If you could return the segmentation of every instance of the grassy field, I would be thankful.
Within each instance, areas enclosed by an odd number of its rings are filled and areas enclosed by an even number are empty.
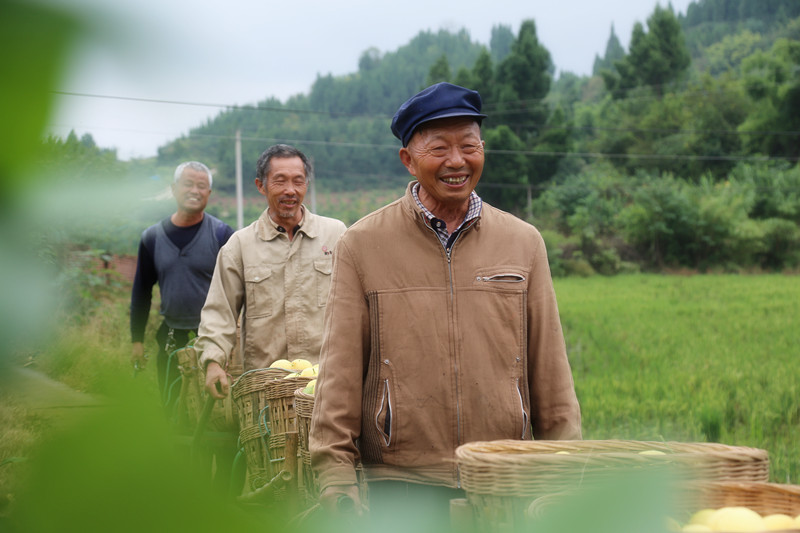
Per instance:
[[[798,377],[800,373],[800,284],[797,277],[776,275],[740,276],[633,276],[556,279],[555,285],[578,394],[582,406],[584,439],[613,439],[707,441],[763,448],[770,452],[772,481],[800,483],[800,387]]]
[[[678,276],[633,275],[629,276],[556,279],[555,285],[582,413],[585,439],[623,439],[696,442],[708,441],[767,449],[771,459],[771,481],[800,484],[800,408],[799,404],[800,288],[797,277],[776,275],[712,275]],[[105,302],[78,321],[66,321],[47,348],[17,358],[73,388],[105,398],[115,407],[108,418],[54,440],[39,453],[32,443],[54,434],[49,424],[8,397],[0,404],[0,523],[24,496],[16,497],[23,479],[31,478],[37,512],[21,512],[36,530],[58,529],[59,514],[68,508],[80,530],[89,514],[96,525],[107,518],[96,514],[97,508],[122,506],[116,491],[101,490],[111,471],[113,480],[134,479],[136,490],[120,489],[120,494],[149,493],[142,503],[168,525],[182,528],[188,523],[176,521],[176,504],[197,530],[218,530],[216,520],[227,515],[197,514],[197,509],[216,509],[202,482],[177,483],[195,476],[184,455],[172,450],[165,436],[169,431],[158,406],[153,364],[134,378],[130,369],[127,312],[129,286],[124,285],[104,296]],[[147,516],[135,514],[127,530],[138,530]],[[154,306],[149,327],[159,324]],[[174,491],[182,491],[184,498],[173,500]],[[243,530],[263,530],[243,523]]]

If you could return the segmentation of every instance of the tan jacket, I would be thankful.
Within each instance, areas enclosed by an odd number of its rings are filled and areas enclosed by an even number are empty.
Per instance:
[[[326,316],[320,375],[311,432],[312,463],[319,474],[320,487],[355,483],[354,463],[362,459],[367,480],[392,479],[458,487],[458,474],[453,451],[462,443],[481,440],[516,439],[581,439],[580,416],[543,240],[535,227],[484,203],[481,218],[459,236],[448,255],[413,200],[409,188],[404,197],[354,223],[338,243]]]
[[[247,227],[235,232],[219,253],[209,291],[202,311],[196,346],[201,352],[200,362],[204,366],[212,360],[225,367],[236,342],[236,325],[241,310],[244,370],[266,367],[276,359],[304,358],[314,362],[318,360],[322,337],[323,317],[330,285],[333,251],[337,241],[346,228],[343,222],[313,214],[306,209],[304,219],[291,241],[268,216],[266,209],[257,220]]]

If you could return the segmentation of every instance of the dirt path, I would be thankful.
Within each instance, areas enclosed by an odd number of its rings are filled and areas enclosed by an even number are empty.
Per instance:
[[[75,413],[89,409],[94,409],[103,405],[99,399],[88,394],[74,390],[64,384],[54,380],[40,372],[29,368],[14,366],[2,368],[3,375],[3,385],[13,397],[17,401],[32,410],[48,416],[59,418],[68,413]]]

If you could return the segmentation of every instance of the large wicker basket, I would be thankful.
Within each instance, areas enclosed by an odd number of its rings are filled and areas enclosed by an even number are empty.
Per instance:
[[[519,526],[532,502],[540,498],[569,492],[608,480],[608,474],[634,468],[638,471],[649,468],[667,470],[681,481],[713,481],[766,482],[769,474],[768,452],[759,449],[728,446],[720,444],[610,440],[582,441],[535,441],[501,440],[465,444],[456,449],[456,460],[459,467],[461,482],[474,513],[477,525],[492,530]]]
[[[232,386],[232,395],[236,404],[240,423],[240,441],[245,452],[251,488],[255,490],[268,482],[281,471],[284,461],[287,432],[296,432],[298,428],[294,407],[294,391],[304,386],[310,379],[299,377],[285,378],[290,372],[280,369],[259,369],[246,372]]]
[[[175,352],[182,378],[178,408],[176,415],[178,426],[191,431],[195,429],[201,417],[204,405],[208,396],[205,390],[205,374],[199,369],[198,355],[193,345],[189,344]],[[232,400],[230,396],[216,402],[207,423],[206,429],[219,432],[238,431],[238,421]]]
[[[309,502],[315,501],[318,496],[318,488],[315,476],[311,467],[311,463],[309,447],[309,439],[311,420],[314,406],[315,396],[303,392],[303,388],[295,390],[295,409],[299,434],[298,443],[302,473],[303,485],[305,489],[306,499]]]
[[[800,486],[796,485],[772,483],[720,481],[716,482],[698,482],[686,484],[681,499],[683,511],[689,513],[708,508],[713,509],[728,507],[743,506],[757,512],[763,516],[779,513],[795,516],[800,515]]]

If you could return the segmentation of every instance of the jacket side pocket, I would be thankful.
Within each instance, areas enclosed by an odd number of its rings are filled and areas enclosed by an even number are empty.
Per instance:
[[[522,392],[520,388],[520,382],[518,377],[517,382],[517,392],[519,400],[519,404],[521,415],[522,426],[522,430],[520,438],[524,441],[529,430],[529,415],[525,409]]]
[[[384,378],[382,385],[382,392],[374,420],[376,430],[381,437],[384,445],[388,448],[392,443],[392,401],[391,390],[388,378]]]

